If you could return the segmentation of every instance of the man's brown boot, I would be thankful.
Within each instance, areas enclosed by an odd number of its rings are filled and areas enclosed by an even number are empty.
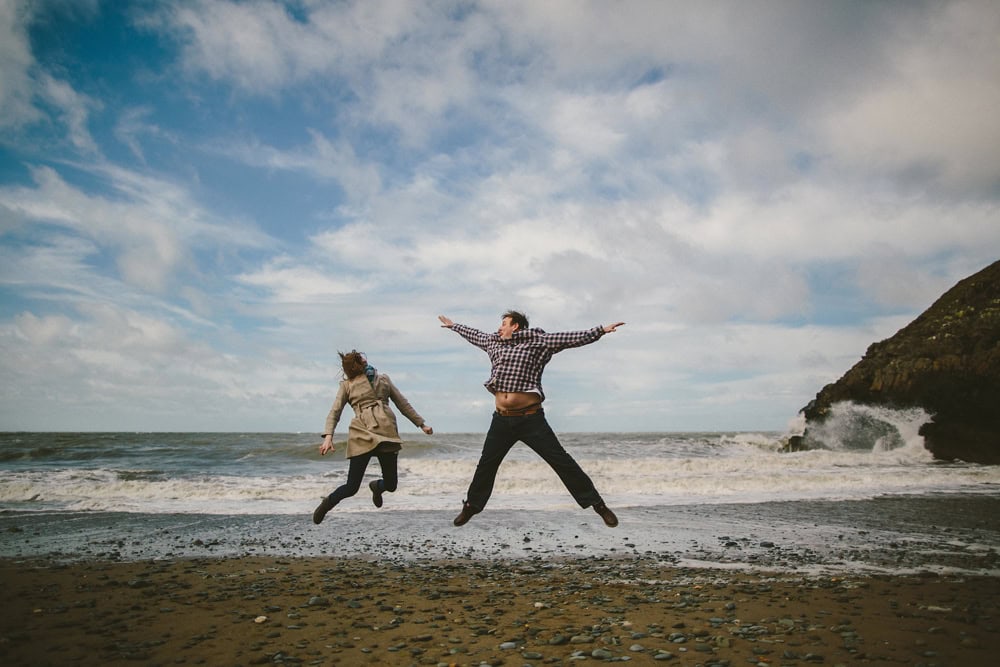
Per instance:
[[[480,511],[475,509],[467,502],[465,502],[459,515],[455,517],[453,522],[455,526],[461,526],[468,522],[471,517]]]
[[[601,502],[601,503],[593,505],[595,512],[600,515],[604,522],[609,527],[616,527],[618,524],[618,519],[614,513],[607,507],[605,503]]]

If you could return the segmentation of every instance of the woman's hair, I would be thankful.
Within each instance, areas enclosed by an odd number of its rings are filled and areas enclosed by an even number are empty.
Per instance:
[[[351,352],[347,353],[338,352],[342,362],[342,368],[346,378],[350,380],[364,373],[366,369],[367,363],[364,356],[356,350],[352,350]]]
[[[511,318],[512,323],[517,324],[520,330],[526,330],[529,326],[527,315],[515,310],[509,310],[504,313],[501,319],[509,317]]]

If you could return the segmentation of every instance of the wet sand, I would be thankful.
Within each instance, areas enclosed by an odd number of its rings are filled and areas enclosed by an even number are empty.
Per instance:
[[[460,528],[452,526],[453,511],[377,510],[368,503],[355,502],[350,511],[334,510],[320,526],[312,525],[310,505],[299,515],[228,515],[142,514],[122,512],[46,512],[0,513],[0,559],[53,561],[147,561],[198,558],[378,558],[384,560],[569,560],[585,558],[643,558],[664,566],[750,568],[810,574],[852,572],[904,575],[926,572],[1000,577],[1000,495],[877,498],[865,501],[808,501],[743,504],[639,507],[616,507],[621,525],[609,530],[594,512],[573,507],[549,511],[491,508]]]
[[[461,560],[452,561],[252,556],[135,561],[0,559],[0,576],[6,607],[0,621],[0,663],[7,665],[254,665],[559,665],[573,662],[628,661],[633,664],[716,665],[994,665],[1000,648],[1000,578],[926,572],[918,576],[857,574],[829,575],[681,567],[642,557],[596,557],[573,559]]]

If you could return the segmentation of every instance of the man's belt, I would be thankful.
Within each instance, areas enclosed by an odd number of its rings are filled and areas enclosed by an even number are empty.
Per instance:
[[[542,407],[541,403],[535,403],[524,408],[514,409],[508,409],[496,407],[496,412],[501,416],[525,416],[535,414],[542,411]]]

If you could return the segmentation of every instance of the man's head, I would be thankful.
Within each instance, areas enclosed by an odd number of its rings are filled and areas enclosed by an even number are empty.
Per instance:
[[[498,330],[500,337],[504,339],[509,339],[515,331],[527,329],[529,325],[527,317],[522,313],[517,311],[509,310],[503,314],[501,324]]]

